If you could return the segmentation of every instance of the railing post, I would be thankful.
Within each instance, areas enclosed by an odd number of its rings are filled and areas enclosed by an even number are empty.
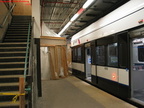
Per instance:
[[[19,80],[19,93],[21,94],[25,93],[25,78],[24,77],[20,77]],[[19,98],[20,103],[19,108],[25,108],[25,95],[20,95]]]

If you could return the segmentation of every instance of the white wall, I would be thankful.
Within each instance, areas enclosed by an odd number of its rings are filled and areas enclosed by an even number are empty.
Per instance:
[[[40,4],[40,0],[32,0],[32,17],[36,18],[35,19],[34,26],[34,35],[33,33],[35,39],[36,38],[40,38],[41,34],[40,20],[40,16],[41,10],[40,12],[41,9]]]

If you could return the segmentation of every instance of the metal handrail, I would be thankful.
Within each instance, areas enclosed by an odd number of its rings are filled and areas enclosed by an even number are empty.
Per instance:
[[[32,74],[33,68],[33,62],[32,64],[33,60],[33,55],[34,57],[33,52],[33,43],[34,45],[33,33],[32,35],[33,31],[34,19],[34,18],[33,16],[31,23],[31,28],[32,26],[31,31],[31,37],[30,48],[29,46],[30,50],[29,53],[30,51],[29,56],[29,68],[28,72],[30,72],[28,74],[32,76],[33,76],[33,72]]]
[[[28,30],[27,43],[26,52],[25,59],[24,72],[24,77],[26,81],[27,69],[27,65],[28,59],[29,47],[29,43],[30,33],[31,27],[31,23],[30,21]]]
[[[27,82],[27,86],[25,87],[25,91],[27,91],[28,95],[29,104],[28,105],[29,108],[32,108],[32,96],[31,92],[33,88],[32,86],[33,76],[33,71],[34,67],[32,61],[33,63],[33,48],[34,42],[32,32],[33,30],[34,18],[31,19],[33,20],[29,22],[28,34],[27,41],[27,45],[25,59],[24,74],[24,82]],[[29,62],[29,66],[27,65],[28,63]],[[31,38],[30,36],[31,34]],[[29,61],[28,60],[29,57]]]
[[[12,9],[11,7],[10,12],[9,10],[5,17],[1,25],[0,24],[0,28],[4,28],[3,27],[5,24],[7,20],[9,15],[12,11],[13,9],[16,5],[17,4],[13,4]]]
[[[25,65],[24,65],[24,77],[26,81],[26,76],[27,76],[27,62],[28,62],[28,54],[30,55],[29,53],[29,48],[31,50],[30,53],[33,53],[33,37],[32,37],[31,27],[33,27],[33,24],[34,24],[34,17],[31,22],[29,22],[29,27],[28,27],[27,46],[26,46]],[[31,42],[29,42],[30,41],[30,34],[31,34]],[[30,60],[31,58],[29,59],[29,64],[30,64]],[[30,69],[28,70],[31,71]],[[31,54],[33,56],[33,54]],[[33,29],[33,28],[32,29]],[[31,67],[30,68],[31,68]]]

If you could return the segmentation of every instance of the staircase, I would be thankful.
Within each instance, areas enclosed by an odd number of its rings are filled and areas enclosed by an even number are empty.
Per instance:
[[[12,21],[6,33],[3,43],[0,43],[0,108],[19,108],[19,99],[14,103],[12,102],[12,98],[16,95],[2,95],[2,93],[14,93],[19,94],[19,77],[23,77],[24,73],[25,60],[27,43],[28,30],[31,16],[13,16]],[[28,63],[27,64],[28,66]]]

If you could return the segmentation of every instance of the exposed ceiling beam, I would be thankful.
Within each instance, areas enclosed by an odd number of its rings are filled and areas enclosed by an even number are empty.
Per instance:
[[[82,20],[78,22],[82,23],[87,23],[89,21],[84,20]]]
[[[58,2],[44,2],[44,4],[48,4],[52,3],[56,4],[54,3],[61,4],[77,4],[79,3],[70,2],[70,3]]]
[[[118,1],[116,0],[103,0],[103,3],[114,4]]]
[[[62,22],[46,22],[44,23],[53,24],[62,24]]]
[[[101,12],[105,11],[103,10],[105,9],[95,8],[90,8],[90,10]]]
[[[50,6],[47,5],[43,7],[49,7],[49,8],[53,7],[58,8],[64,8],[73,9],[75,7],[63,6]]]
[[[77,30],[72,28],[69,30],[75,31]]]
[[[46,22],[53,21],[51,22],[56,21],[63,22],[65,20],[57,19],[41,19],[45,22]]]
[[[83,26],[78,25],[74,25],[74,27],[79,27],[79,28]]]
[[[86,16],[91,17],[95,17],[97,15],[95,14],[86,14]]]

